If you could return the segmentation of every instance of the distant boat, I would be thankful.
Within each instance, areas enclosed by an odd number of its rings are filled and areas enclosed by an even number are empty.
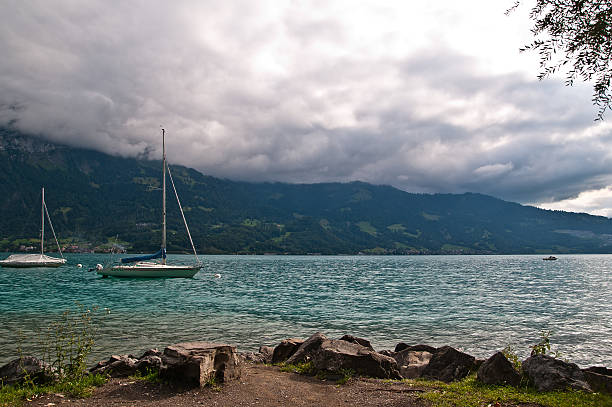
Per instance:
[[[66,259],[63,256],[57,239],[53,227],[45,202],[44,188],[43,186],[42,191],[41,218],[41,251],[37,254],[16,254],[10,255],[7,259],[0,261],[0,266],[14,268],[56,267],[58,267],[66,263]],[[44,255],[44,236],[45,214],[54,236],[61,258]]]
[[[553,256],[550,256],[542,259],[548,261],[557,260],[557,258]]]
[[[121,265],[98,267],[96,271],[104,277],[110,276],[119,277],[148,278],[191,278],[203,267],[198,258],[180,202],[172,177],[169,166],[167,165],[165,149],[165,130],[162,129],[163,164],[162,177],[162,238],[160,250],[156,253],[148,255],[126,258],[121,258]],[[195,262],[191,264],[166,264],[166,172],[168,172],[185,226],[195,257]],[[148,261],[154,259],[162,259],[159,261]]]

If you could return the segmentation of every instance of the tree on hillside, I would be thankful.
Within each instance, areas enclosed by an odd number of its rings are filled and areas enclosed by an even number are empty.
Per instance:
[[[602,120],[606,110],[612,109],[612,92],[610,88],[612,77],[612,0],[536,0],[535,6],[531,9],[530,18],[535,22],[532,31],[535,40],[520,51],[537,51],[540,55],[540,72],[537,78],[542,79],[560,70],[566,70],[566,84],[571,86],[576,78],[581,78],[586,81],[594,81],[593,102],[599,109],[597,119]],[[509,12],[519,6],[522,0],[518,0]]]

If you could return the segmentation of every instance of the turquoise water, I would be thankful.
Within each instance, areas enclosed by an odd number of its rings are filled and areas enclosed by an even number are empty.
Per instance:
[[[21,335],[24,349],[34,349],[43,329],[66,309],[75,309],[75,303],[110,309],[110,314],[98,313],[101,323],[94,359],[103,359],[114,353],[139,353],[145,349],[188,340],[202,340],[237,344],[240,351],[255,350],[262,344],[273,345],[288,337],[307,337],[318,330],[334,338],[347,333],[370,339],[376,349],[392,349],[397,342],[425,343],[437,346],[448,344],[479,357],[487,357],[510,343],[525,358],[542,330],[552,330],[552,344],[567,358],[583,366],[598,364],[612,366],[612,255],[561,255],[557,261],[542,261],[542,256],[407,256],[389,257],[349,256],[204,256],[205,268],[192,279],[104,279],[88,269],[109,259],[107,254],[67,254],[68,264],[56,269],[0,269],[0,364],[14,358]]]

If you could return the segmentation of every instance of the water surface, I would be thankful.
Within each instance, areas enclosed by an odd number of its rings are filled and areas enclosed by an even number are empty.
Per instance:
[[[597,364],[612,366],[612,255],[566,255],[555,261],[544,261],[539,256],[204,256],[205,267],[192,279],[104,279],[87,269],[108,260],[107,254],[68,254],[69,264],[56,269],[0,269],[0,364],[15,357],[20,335],[23,349],[35,349],[43,330],[67,309],[75,309],[75,302],[110,310],[108,315],[98,312],[100,318],[98,338],[93,357],[100,360],[114,353],[139,353],[145,349],[188,340],[204,340],[237,344],[240,350],[256,350],[260,344],[274,345],[286,337],[307,337],[318,331],[335,338],[347,333],[369,339],[376,349],[391,349],[400,341],[412,344],[425,343],[436,346],[448,344],[479,357],[486,357],[509,344],[524,358],[543,330],[552,330],[552,343],[566,358],[583,366]]]

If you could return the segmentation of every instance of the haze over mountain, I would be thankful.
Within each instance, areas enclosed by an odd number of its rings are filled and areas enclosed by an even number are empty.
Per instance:
[[[205,253],[369,253],[392,254],[429,253],[612,253],[612,221],[608,218],[582,214],[544,210],[501,200],[481,194],[411,194],[392,187],[359,182],[308,184],[260,183],[238,182],[210,177],[183,166],[172,166],[173,175],[198,251]],[[53,144],[4,128],[0,133],[0,250],[12,250],[26,238],[36,238],[40,228],[40,187],[45,186],[47,203],[57,232],[64,243],[72,239],[97,245],[116,239],[132,251],[156,250],[160,242],[161,195],[160,188],[161,162],[113,157],[99,152]],[[189,245],[173,195],[168,193],[169,251],[188,251]]]

